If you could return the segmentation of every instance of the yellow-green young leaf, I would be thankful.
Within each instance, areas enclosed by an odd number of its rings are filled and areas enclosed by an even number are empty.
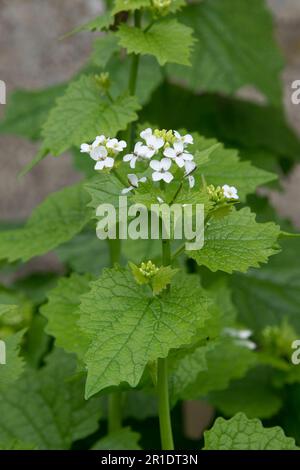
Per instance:
[[[257,223],[255,220],[255,214],[251,213],[250,208],[244,208],[238,211],[234,210],[227,217],[221,218],[211,219],[205,230],[204,237],[204,245],[202,249],[197,251],[186,251],[187,256],[194,258],[199,265],[204,265],[214,272],[218,270],[224,271],[231,274],[234,271],[245,272],[251,267],[259,267],[261,263],[266,263],[269,257],[277,253],[278,249],[277,240],[281,229],[273,223]]]
[[[128,124],[137,119],[136,111],[139,111],[139,105],[135,97],[126,95],[120,96],[112,103],[102,96],[93,76],[83,75],[77,80],[71,83],[68,87],[64,95],[58,99],[55,107],[51,110],[42,132],[44,139],[43,147],[56,156],[73,146],[79,147],[81,143],[91,141],[100,133],[111,137],[116,135],[121,130],[125,130]]]
[[[216,420],[212,428],[204,433],[205,443],[204,450],[299,450],[293,438],[286,437],[283,431],[280,427],[265,428],[259,419],[248,419],[244,413],[239,413],[229,420],[226,420],[220,417]]]
[[[5,338],[4,344],[5,346],[5,364],[2,364],[0,359],[0,393],[6,389],[19,379],[23,372],[24,368],[24,361],[20,354],[20,344],[24,335],[25,330],[22,330]],[[3,352],[1,345],[0,347],[1,352]]]
[[[120,39],[120,45],[126,48],[128,53],[143,54],[149,54],[155,56],[160,65],[164,65],[168,62],[186,65],[190,65],[190,56],[192,47],[195,41],[192,35],[193,30],[174,19],[166,19],[154,24],[150,30],[146,32],[139,28],[131,27],[125,24],[121,25],[117,33],[116,33]]]
[[[153,4],[152,0],[115,0],[115,5],[112,11],[113,14],[116,14],[122,11],[131,11],[138,10],[144,8],[153,8]],[[186,4],[185,0],[172,0],[172,1],[166,12],[171,12],[173,13],[182,8]]]
[[[91,450],[141,450],[141,448],[138,443],[140,439],[140,435],[132,430],[128,427],[127,427],[117,431],[109,434],[95,443]]]
[[[42,203],[35,209],[24,227],[13,230],[4,231],[0,233],[0,259],[8,259],[10,262],[21,259],[27,261],[32,258],[46,253],[63,243],[69,240],[83,228],[91,218],[92,212],[86,208],[89,198],[81,183],[75,185],[52,194]]]
[[[133,387],[137,385],[140,380],[147,363],[161,357],[166,357],[171,348],[176,348],[188,343],[196,332],[203,327],[209,316],[208,307],[209,302],[196,277],[190,276],[185,276],[175,279],[169,292],[165,292],[162,296],[153,296],[147,287],[136,283],[130,271],[116,267],[105,271],[97,281],[91,283],[91,290],[82,296],[80,308],[81,316],[79,323],[84,333],[88,335],[90,340],[90,346],[86,355],[86,361],[88,372],[86,391],[86,396],[90,396],[107,387],[117,385],[123,382],[127,382]]]
[[[232,93],[246,85],[253,85],[267,97],[272,103],[279,104],[281,99],[282,91],[280,76],[283,65],[282,56],[274,40],[272,18],[263,0],[208,0],[186,7],[179,16],[181,21],[193,29],[198,40],[191,59],[193,65],[190,69],[184,68],[171,69],[171,73],[174,78],[174,72],[179,78],[187,81],[188,85],[194,89],[202,89],[227,93]]]
[[[87,349],[88,345],[88,339],[79,328],[77,322],[79,318],[78,307],[80,303],[80,296],[89,291],[89,283],[93,277],[89,275],[81,275],[73,273],[69,278],[61,278],[55,288],[50,291],[47,304],[41,308],[41,313],[47,318],[48,322],[46,329],[47,333],[55,337],[56,345],[62,348],[66,351],[76,353],[79,359],[82,360]]]
[[[122,11],[131,11],[138,10],[142,8],[150,8],[151,6],[151,0],[115,0],[114,5],[114,7],[112,11],[113,14],[116,14]]]
[[[97,17],[75,28],[71,31],[63,36],[62,39],[69,37],[75,34],[83,31],[98,32],[108,30],[111,25],[112,25],[114,21],[114,17],[112,13],[108,11]]]
[[[154,275],[154,276],[151,282],[152,286],[153,292],[156,295],[160,293],[170,285],[173,278],[178,271],[178,269],[174,269],[169,266],[163,266],[158,269],[160,270]]]
[[[1,416],[0,429],[0,442],[9,442],[13,440],[32,444],[41,450],[52,450],[69,449],[74,441],[84,438],[97,430],[98,426],[98,421],[101,415],[101,400],[94,398],[88,401],[84,400],[84,381],[82,377],[76,379],[74,375],[76,371],[76,362],[72,355],[66,355],[59,350],[55,350],[48,358],[45,366],[38,370],[28,368],[19,380],[0,393],[0,412]]]

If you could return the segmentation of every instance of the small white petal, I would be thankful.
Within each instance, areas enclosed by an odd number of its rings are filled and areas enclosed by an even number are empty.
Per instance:
[[[179,168],[181,168],[185,166],[185,161],[183,157],[177,157],[176,156],[175,161]]]
[[[170,183],[173,179],[174,178],[172,174],[170,172],[166,172],[162,174],[162,178],[166,183]]]
[[[188,145],[192,145],[194,142],[193,138],[190,134],[186,134],[183,139],[184,144]]]
[[[161,167],[162,169],[166,171],[171,167],[172,161],[168,158],[162,158],[161,163],[160,161]]]
[[[173,144],[175,145],[173,145],[176,152],[178,154],[182,153],[184,149],[184,146],[182,141],[178,141]]]
[[[192,161],[194,157],[192,154],[187,153],[183,153],[182,155],[185,160],[188,161]]]
[[[104,168],[105,164],[103,160],[99,160],[95,165],[94,169],[97,170],[102,170]]]
[[[81,144],[80,152],[85,153],[90,153],[91,149],[91,146],[88,144],[85,143]]]
[[[145,140],[152,135],[152,129],[150,128],[148,128],[144,130],[140,133],[140,137],[144,139]]]
[[[160,171],[162,167],[162,165],[160,161],[156,160],[151,160],[150,165],[150,166],[153,170]]]
[[[164,146],[164,139],[157,137],[153,135],[147,137],[146,142],[148,147],[149,147],[152,149],[158,150],[162,147]]]
[[[124,149],[125,147],[126,149],[127,145],[126,141],[122,140],[120,141],[119,142],[119,146]]]
[[[110,157],[107,157],[104,161],[105,166],[108,168],[112,168],[114,165],[114,159]]]
[[[172,159],[173,158],[175,158],[177,154],[176,153],[175,149],[171,147],[168,147],[164,150],[163,155],[165,156]]]
[[[122,189],[121,194],[126,194],[133,190],[134,189],[131,185],[130,187]]]
[[[128,174],[127,177],[132,186],[137,187],[138,185],[138,177],[134,174]]]
[[[154,172],[153,171],[152,176],[153,181],[160,181],[163,177],[163,173],[159,172]]]
[[[136,164],[137,158],[136,156],[133,156],[130,162],[130,166],[133,170],[134,169]]]
[[[196,167],[196,165],[194,161],[186,161],[185,164],[185,169],[186,173],[189,173],[193,171]]]
[[[177,139],[180,140],[182,138],[180,133],[178,131],[174,130],[174,134]]]
[[[188,180],[190,188],[193,188],[195,185],[195,179],[193,175],[189,175],[188,178]]]
[[[127,162],[131,160],[133,157],[134,159],[134,155],[132,154],[127,154],[123,157],[123,161]]]
[[[147,178],[145,177],[143,177],[139,179],[139,182],[143,183],[147,181]]]
[[[98,146],[102,144],[106,141],[106,137],[104,135],[100,135],[99,137],[98,135],[92,144],[92,148],[96,148]]]

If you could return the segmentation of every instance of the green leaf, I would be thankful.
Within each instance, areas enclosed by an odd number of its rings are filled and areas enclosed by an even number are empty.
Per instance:
[[[57,100],[57,105],[52,109],[44,126],[42,132],[44,139],[43,148],[45,148],[54,155],[57,156],[73,146],[79,147],[81,143],[91,141],[100,133],[113,137],[121,130],[125,130],[128,124],[137,119],[136,111],[140,109],[135,97],[124,95],[117,98],[113,104],[108,101],[101,95],[93,76],[83,75],[77,80],[71,83],[68,87],[64,95]]]
[[[77,235],[68,242],[62,245],[56,249],[56,253],[61,261],[72,270],[79,273],[90,273],[94,275],[100,275],[103,268],[108,266],[110,262],[108,249],[106,240],[104,241],[97,238],[95,230],[85,230]]]
[[[140,435],[132,430],[128,427],[127,427],[120,430],[110,434],[103,438],[98,441],[93,445],[92,450],[111,450],[109,451],[118,450],[142,450],[138,443],[140,439]]]
[[[71,352],[76,353],[79,359],[82,360],[87,349],[88,345],[88,339],[79,328],[77,324],[79,317],[78,307],[80,304],[80,296],[89,291],[89,283],[92,278],[88,275],[79,275],[74,273],[69,277],[60,279],[56,287],[49,292],[47,304],[41,307],[41,313],[47,318],[48,322],[46,329],[47,333],[55,337],[56,345],[62,348],[67,352]]]
[[[93,50],[91,58],[92,63],[100,67],[105,68],[108,62],[112,55],[120,49],[118,45],[118,40],[117,36],[113,33],[109,33],[104,36],[98,38],[94,41],[93,46]]]
[[[24,330],[22,330],[5,338],[5,356],[6,363],[4,364],[0,363],[0,393],[16,382],[22,374],[24,369],[24,361],[20,354],[20,344],[24,335]]]
[[[92,399],[86,402],[83,397],[83,379],[69,378],[74,374],[76,363],[71,356],[64,354],[60,351],[56,350],[48,357],[46,366],[37,371],[29,368],[17,382],[0,394],[0,412],[2,417],[0,425],[0,442],[7,442],[14,440],[31,443],[42,450],[50,450],[69,449],[73,441],[81,439],[95,432],[98,427],[98,421],[101,415],[101,401],[97,399]]]
[[[154,295],[158,295],[161,291],[165,289],[171,284],[171,280],[178,271],[178,269],[174,269],[169,266],[162,266],[157,268],[157,272],[149,277],[144,274],[141,270],[142,266],[140,267],[129,261],[129,266],[135,279],[137,283],[141,285],[146,284],[150,284]]]
[[[0,259],[7,259],[11,262],[20,259],[27,261],[32,258],[46,253],[70,239],[84,227],[91,218],[91,213],[86,207],[89,198],[87,194],[83,189],[80,183],[52,194],[34,210],[26,225],[22,228],[0,232]]]
[[[121,190],[125,187],[115,175],[111,174],[100,173],[85,184],[85,189],[89,194],[91,199],[88,206],[96,210],[100,204],[110,204],[117,208],[119,204],[119,198],[121,194]]]
[[[192,89],[203,89],[209,91],[216,91],[231,94],[246,85],[252,85],[264,94],[271,103],[280,104],[282,93],[280,74],[283,67],[282,57],[274,40],[274,33],[271,15],[267,10],[263,0],[253,0],[249,2],[245,0],[209,0],[185,8],[179,18],[183,22],[193,29],[198,40],[191,61],[193,65],[190,69],[185,68],[171,69],[171,73],[177,74],[179,78],[184,78]]]
[[[81,317],[79,323],[84,333],[88,335],[90,340],[90,346],[86,356],[88,372],[86,395],[90,396],[107,387],[127,382],[133,387],[138,384],[147,363],[161,357],[166,357],[170,348],[176,348],[190,341],[195,332],[204,325],[208,317],[208,301],[196,278],[189,276],[180,278],[180,282],[175,281],[170,290],[161,297],[154,297],[147,286],[137,285],[130,271],[120,268],[105,270],[102,276],[96,281],[91,283],[91,289],[89,293],[82,296],[82,302],[80,306]]]
[[[226,390],[213,392],[209,397],[210,402],[222,412],[225,416],[232,416],[239,411],[243,412],[250,418],[270,418],[278,412],[282,405],[282,400],[279,393],[272,387],[270,370],[266,368],[256,368],[248,373],[247,376],[237,381],[232,382]]]
[[[204,246],[201,250],[195,251],[186,251],[186,255],[196,260],[199,265],[204,265],[214,272],[220,270],[230,273],[234,271],[246,272],[251,267],[259,267],[261,263],[266,263],[271,255],[276,254],[278,251],[276,243],[280,232],[279,227],[273,223],[257,223],[255,220],[255,214],[251,213],[250,208],[245,208],[238,211],[233,211],[229,216],[211,220],[206,228]]]
[[[243,377],[249,369],[255,364],[256,360],[255,354],[246,347],[241,345],[231,338],[223,337],[216,342],[211,342],[204,346],[200,346],[187,351],[183,356],[176,360],[171,364],[170,383],[172,398],[175,401],[179,399],[191,400],[206,396],[209,392],[226,389],[231,380]]]
[[[215,186],[227,184],[235,186],[238,190],[239,197],[244,200],[248,194],[255,192],[256,188],[271,181],[277,180],[277,175],[255,167],[249,162],[240,160],[237,150],[229,149],[225,149],[223,145],[220,144],[210,153],[208,161],[199,165],[199,173],[203,174],[208,185],[209,184],[214,184]],[[199,149],[210,149],[212,146],[212,141],[195,135],[195,145]]]
[[[11,451],[20,450],[37,450],[35,445],[29,443],[17,441],[17,440],[12,439],[4,444],[2,443],[0,443],[0,450],[13,450]]]
[[[17,135],[23,137],[33,140],[38,140],[41,136],[41,129],[56,98],[62,95],[66,87],[65,84],[58,85],[43,89],[34,91],[28,90],[17,90],[11,93],[8,104],[5,108],[5,117],[0,123],[0,133]]]
[[[99,32],[103,31],[108,30],[111,25],[112,25],[114,21],[114,17],[110,11],[108,11],[99,16],[96,17],[84,24],[77,27],[68,33],[64,35],[61,39],[64,39],[73,35],[80,32],[87,31],[94,32],[98,31]]]
[[[218,418],[215,422],[211,430],[205,432],[205,445],[204,450],[297,450],[294,439],[286,437],[283,431],[280,427],[264,428],[259,419],[248,419],[243,413],[239,413],[227,421],[222,418]]]
[[[294,239],[289,239],[280,242],[283,251],[277,256],[271,259],[269,264],[265,266],[260,270],[252,269],[245,275],[235,275],[232,280],[232,284],[234,301],[239,311],[241,320],[256,332],[260,331],[265,327],[271,325],[277,325],[281,327],[283,319],[288,319],[288,322],[295,327],[298,333],[300,333],[300,321],[299,317],[300,301],[300,268],[299,264],[300,248],[300,240]]]
[[[125,24],[121,25],[117,33],[120,40],[120,45],[126,48],[128,53],[143,54],[147,54],[154,55],[161,66],[169,62],[177,63],[186,65],[190,65],[190,57],[191,49],[195,41],[192,35],[192,29],[180,23],[174,19],[168,19],[155,23],[149,31],[145,32],[139,28],[131,27]]]

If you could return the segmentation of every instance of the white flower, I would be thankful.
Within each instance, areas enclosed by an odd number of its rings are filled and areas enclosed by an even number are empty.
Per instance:
[[[237,190],[234,186],[230,186],[226,184],[227,185],[223,185],[223,187],[222,187],[225,198],[234,200],[238,200],[239,198]]]
[[[128,154],[123,157],[123,161],[128,162],[130,162],[130,166],[133,170],[135,167],[136,163],[138,160],[149,159],[154,155],[154,151],[150,150],[149,149],[148,147],[141,142],[137,142],[134,147],[134,151],[132,154]]]
[[[108,139],[107,144],[106,142],[106,147],[111,150],[115,153],[117,153],[121,152],[126,148],[127,144],[124,140],[119,141],[115,138],[111,138],[113,139]]]
[[[155,135],[151,135],[146,138],[146,143],[149,150],[153,152],[153,155],[158,152],[158,150],[164,146],[164,139],[160,137],[156,137]]]
[[[166,182],[166,183],[170,183],[173,179],[174,178],[172,174],[168,171],[170,168],[172,163],[170,159],[166,158],[164,158],[160,161],[156,160],[151,160],[150,165],[150,167],[154,170],[156,170],[152,173],[152,177],[153,181],[158,181],[162,180]]]
[[[103,146],[99,146],[91,150],[90,157],[97,162],[95,165],[94,169],[98,170],[102,170],[104,168],[112,168],[114,164],[114,159],[110,157],[108,157],[108,153],[107,149]]]
[[[152,136],[153,134],[153,132],[151,128],[148,128],[144,130],[140,133],[140,137],[146,141],[148,137]]]
[[[92,146],[88,144],[84,143],[82,144],[81,145],[80,152],[83,153],[90,153],[92,149]]]
[[[177,140],[181,142],[186,146],[188,145],[192,145],[194,142],[193,137],[189,134],[183,135],[185,136],[181,136],[179,132],[178,131],[174,131],[174,134]]]
[[[167,158],[174,159],[176,163],[180,168],[184,167],[186,162],[191,161],[192,161],[194,157],[190,154],[184,151],[184,146],[183,142],[182,142],[176,141],[178,142],[175,142],[173,147],[168,147],[164,150],[164,154]]]
[[[134,174],[128,174],[128,180],[130,184],[131,185],[127,188],[124,188],[121,192],[121,194],[125,194],[129,192],[138,187],[139,183],[144,182],[146,182],[147,178],[145,177],[140,178],[140,179]]]

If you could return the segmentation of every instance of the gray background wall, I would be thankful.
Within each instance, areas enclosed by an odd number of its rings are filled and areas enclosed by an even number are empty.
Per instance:
[[[90,50],[90,35],[85,33],[75,36],[71,39],[59,41],[59,37],[76,25],[87,20],[101,11],[101,0],[0,0],[0,78],[7,83],[8,92],[17,87],[34,88],[42,87],[68,79],[84,62]],[[38,146],[19,138],[0,136],[0,219],[26,218],[36,204],[43,200],[46,195],[76,180],[78,176],[71,167],[70,158],[66,155],[58,159],[47,158],[27,176],[20,181],[16,181],[16,174],[35,154]],[[300,79],[300,0],[267,0],[275,15],[278,40],[286,57],[287,64],[283,78],[285,85],[285,103],[288,119],[300,134],[300,106],[293,106],[290,101],[290,85],[293,80]],[[272,199],[283,215],[289,215],[300,227],[300,165],[284,184],[285,194],[272,194]],[[4,106],[0,106],[0,118],[3,114]]]

